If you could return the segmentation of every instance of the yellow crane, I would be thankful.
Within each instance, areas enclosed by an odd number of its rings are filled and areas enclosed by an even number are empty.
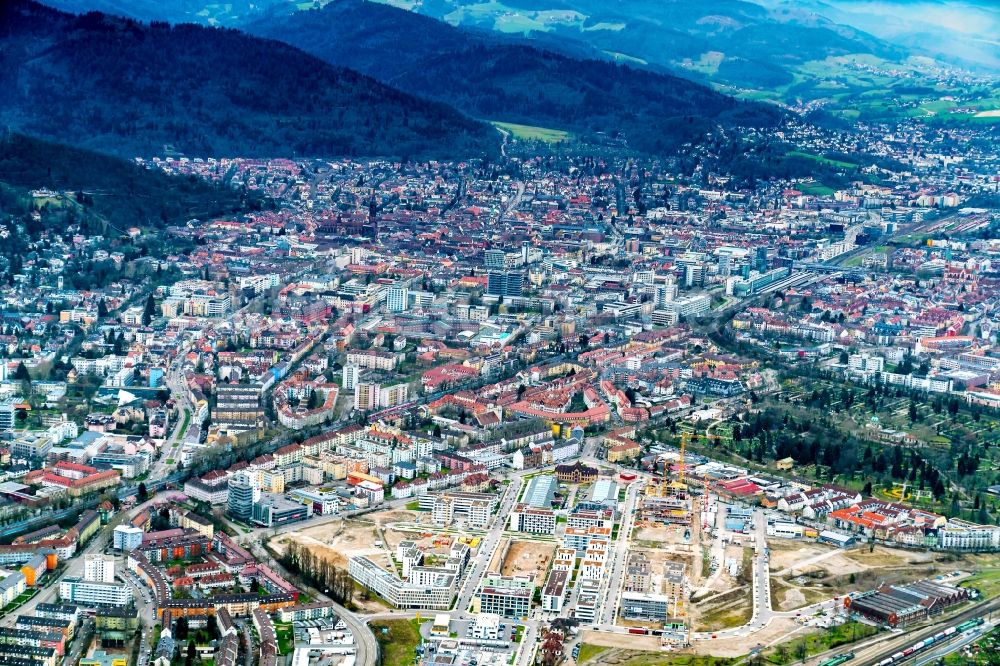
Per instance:
[[[691,437],[695,437],[709,441],[717,441],[723,439],[721,436],[715,435],[701,434],[695,435],[686,431],[681,433],[679,451],[679,455],[677,477],[678,484],[685,484],[685,478],[686,468],[685,464],[686,450],[688,442]]]

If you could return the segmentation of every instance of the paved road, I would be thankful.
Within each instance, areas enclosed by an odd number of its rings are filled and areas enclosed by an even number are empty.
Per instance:
[[[81,657],[85,656],[84,652],[88,646],[94,629],[94,620],[90,617],[85,617],[76,631],[75,637],[64,656],[63,661],[64,666],[75,666]]]
[[[507,516],[520,494],[523,481],[520,475],[516,475],[511,479],[492,526],[480,545],[472,567],[467,573],[459,592],[455,607],[456,611],[463,615],[467,612],[472,599],[484,575],[489,564],[492,560],[506,526]]]
[[[635,512],[639,490],[643,484],[637,480],[628,486],[619,528],[618,537],[613,544],[609,565],[604,568],[604,573],[600,606],[597,614],[598,624],[607,625],[613,625],[617,613],[618,603],[625,576],[625,570],[631,532],[635,519]]]
[[[367,624],[367,619],[351,611],[330,599],[324,592],[310,587],[304,588],[314,600],[330,604],[339,617],[353,634],[357,651],[355,659],[356,666],[375,666],[378,662],[378,645],[374,634]],[[257,559],[265,563],[282,576],[289,580],[293,578],[279,562],[275,560],[258,540],[247,544]]]
[[[83,577],[85,555],[99,553],[103,551],[107,544],[107,540],[113,529],[128,517],[129,513],[121,512],[106,526],[94,536],[82,550],[78,550],[75,556],[67,561],[64,569],[58,580],[43,580],[43,587],[35,596],[14,612],[0,620],[0,625],[12,627],[18,615],[33,615],[39,603],[53,603],[58,600],[59,580],[72,577]]]

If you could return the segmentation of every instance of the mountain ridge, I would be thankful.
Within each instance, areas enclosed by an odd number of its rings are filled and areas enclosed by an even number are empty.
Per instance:
[[[473,117],[568,130],[581,135],[623,135],[634,148],[647,152],[663,151],[701,135],[715,125],[775,126],[783,115],[774,107],[739,101],[687,79],[606,61],[574,59],[561,53],[466,30],[404,10],[364,0],[338,0],[323,7],[249,24],[245,29],[259,36],[285,41],[328,62],[354,69],[408,92],[447,102]]]
[[[234,31],[186,24],[144,23],[97,13],[73,16],[28,0],[11,0],[0,9],[0,86],[13,93],[0,97],[0,123],[31,135],[119,155],[160,154],[167,146],[179,152],[198,155],[315,156],[471,157],[495,153],[500,139],[492,127],[466,117],[446,105],[408,95],[351,70],[333,66],[288,45]]]

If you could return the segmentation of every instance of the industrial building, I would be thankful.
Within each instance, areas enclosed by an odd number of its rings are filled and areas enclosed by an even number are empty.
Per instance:
[[[851,612],[890,626],[904,626],[944,612],[948,608],[968,599],[970,595],[969,590],[932,581],[925,580],[903,585],[883,585],[877,589],[845,598],[845,607]]]

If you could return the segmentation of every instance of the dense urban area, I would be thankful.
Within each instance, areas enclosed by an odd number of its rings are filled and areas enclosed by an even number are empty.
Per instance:
[[[497,152],[449,159],[363,157],[363,141],[337,158],[302,157],[305,148],[280,157],[190,156],[170,145],[124,162],[5,131],[0,137],[0,664],[12,666],[499,666],[602,664],[637,666],[1000,664],[1000,463],[1000,114],[981,93],[996,81],[942,68],[923,72],[920,85],[975,89],[967,96],[901,91],[899,117],[846,116],[852,127],[806,119],[824,104],[804,99],[775,126],[689,128],[654,156],[617,135],[496,122],[477,130],[498,140]],[[906,80],[909,74],[853,63],[854,70]]]

